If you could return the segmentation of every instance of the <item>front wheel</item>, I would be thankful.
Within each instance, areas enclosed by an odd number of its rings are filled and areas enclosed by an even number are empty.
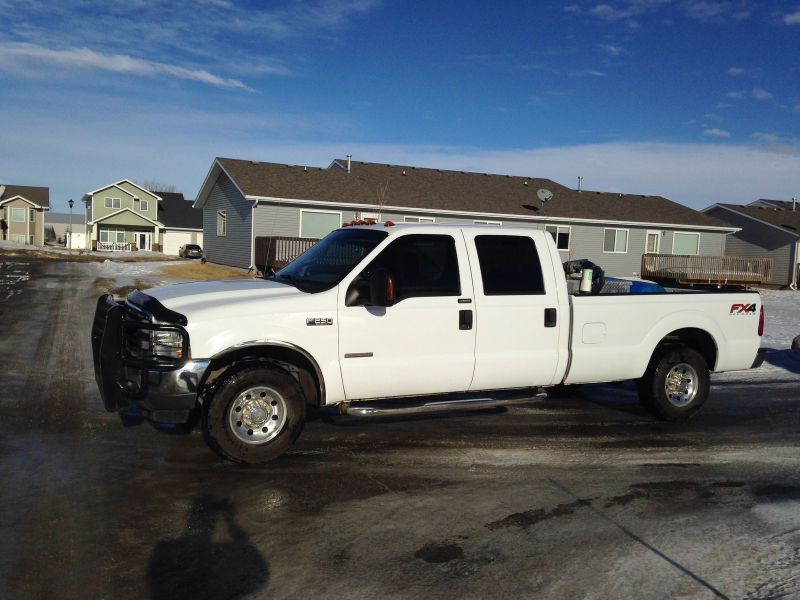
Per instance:
[[[708,367],[702,355],[690,348],[679,346],[665,348],[656,351],[643,377],[636,382],[639,399],[646,410],[658,419],[675,422],[688,420],[696,414],[707,400],[710,387],[710,377]]]
[[[207,443],[217,454],[233,462],[246,463],[256,463],[270,460],[282,454],[297,440],[304,426],[306,405],[304,394],[292,375],[279,367],[262,363],[252,363],[236,367],[226,374],[203,404],[203,432]]]

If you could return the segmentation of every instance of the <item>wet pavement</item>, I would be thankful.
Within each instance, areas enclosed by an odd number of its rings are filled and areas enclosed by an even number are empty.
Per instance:
[[[715,382],[708,404],[692,422],[677,425],[655,422],[642,411],[631,384],[583,386],[570,397],[472,413],[363,420],[331,413],[309,423],[290,453],[262,467],[243,467],[220,461],[205,445],[198,430],[151,426],[132,413],[121,415],[105,413],[93,380],[89,335],[96,297],[115,283],[96,279],[86,263],[42,261],[0,265],[0,598],[512,598],[715,598],[800,598],[800,395],[797,381]]]

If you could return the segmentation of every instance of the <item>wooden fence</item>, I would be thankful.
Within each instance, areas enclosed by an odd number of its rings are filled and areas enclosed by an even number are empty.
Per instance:
[[[662,279],[673,280],[683,284],[756,284],[772,280],[773,259],[719,256],[643,254],[642,259],[641,277],[647,279]]]
[[[265,273],[271,270],[275,271],[285,266],[303,253],[319,241],[320,239],[277,236],[255,237],[255,265],[258,270]]]

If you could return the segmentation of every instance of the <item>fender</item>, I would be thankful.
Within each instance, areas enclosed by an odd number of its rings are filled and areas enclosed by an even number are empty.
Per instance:
[[[262,347],[278,347],[292,350],[300,354],[306,358],[312,366],[320,386],[320,406],[326,406],[326,393],[325,380],[321,369],[315,358],[308,352],[299,346],[285,341],[265,339],[266,340],[255,340],[239,343],[217,353],[210,358],[212,362],[221,359],[230,354],[243,349]]]
[[[698,311],[685,310],[668,315],[656,323],[647,334],[640,345],[641,357],[637,362],[636,369],[638,373],[637,377],[641,377],[644,373],[655,349],[664,337],[677,330],[690,328],[702,330],[709,334],[717,350],[716,365],[709,365],[709,370],[714,371],[717,364],[721,363],[721,358],[728,350],[727,340],[722,330],[714,320],[706,314]]]

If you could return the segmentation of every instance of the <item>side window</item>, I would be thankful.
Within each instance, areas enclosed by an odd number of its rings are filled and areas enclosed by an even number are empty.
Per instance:
[[[408,298],[439,296],[459,296],[461,292],[456,248],[454,238],[448,235],[408,235],[395,240],[382,251],[353,282],[348,292],[346,304],[350,306],[363,304],[368,299],[371,274],[377,268],[387,268],[394,278],[396,303]]]
[[[533,238],[525,236],[478,235],[475,240],[483,285],[484,295],[488,296],[501,295],[533,295],[545,293],[540,261]]]
[[[556,243],[558,250],[569,250],[570,226],[555,226],[547,225],[545,228],[547,232],[551,234]]]
[[[29,209],[29,221],[31,222],[35,222],[35,209]]]
[[[226,236],[226,211],[222,210],[217,212],[217,236]]]
[[[140,209],[143,213],[148,211],[149,204],[147,200],[141,200],[140,205]]]

